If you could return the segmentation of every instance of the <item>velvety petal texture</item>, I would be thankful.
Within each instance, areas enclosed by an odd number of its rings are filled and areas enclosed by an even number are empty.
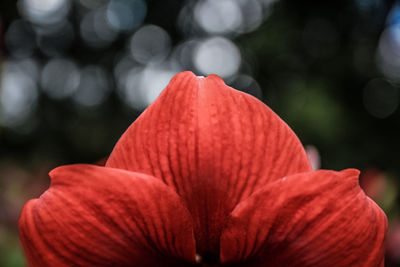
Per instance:
[[[308,267],[383,266],[384,244],[387,227],[386,216],[378,206],[363,193],[358,184],[358,171],[351,169],[340,172],[330,171],[312,171],[303,147],[294,133],[276,114],[256,98],[228,87],[219,76],[197,77],[192,72],[184,72],[175,76],[159,97],[128,129],[119,140],[104,166],[74,165],[59,167],[51,172],[51,186],[40,198],[29,201],[23,209],[19,224],[21,239],[30,265],[35,267],[60,266],[190,266],[194,264],[205,266],[289,266]]]
[[[174,189],[182,198],[193,216],[196,240],[200,254],[206,254],[210,251],[218,254],[220,233],[227,217],[236,205],[264,185],[288,175],[311,170],[310,166],[303,148],[295,134],[276,114],[260,101],[251,96],[233,89],[224,84],[223,80],[214,74],[205,78],[197,77],[192,72],[184,72],[175,76],[157,100],[134,122],[117,143],[107,162],[106,166],[124,169],[148,174],[158,178]]]
[[[372,267],[383,266],[384,254],[384,244],[387,227],[387,219],[382,210],[371,200],[364,193],[360,188],[358,182],[358,170],[350,169],[341,172],[321,171],[303,173],[285,177],[268,185],[238,205],[231,214],[221,237],[221,263],[235,263],[241,266],[318,266],[330,267],[365,266]]]
[[[194,263],[196,250],[191,217],[188,211],[182,204],[177,194],[158,179],[147,175],[109,168],[87,165],[71,165],[57,168],[49,174],[52,178],[50,188],[40,198],[29,201],[24,207],[19,224],[22,240],[30,265],[36,267],[55,266],[59,267],[66,266],[186,266],[190,263]]]

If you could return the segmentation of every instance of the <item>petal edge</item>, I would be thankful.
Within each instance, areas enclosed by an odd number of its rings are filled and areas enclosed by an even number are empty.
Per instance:
[[[387,219],[382,210],[364,194],[358,184],[358,170],[350,169],[341,172],[327,171],[317,171],[289,176],[266,187],[238,205],[232,213],[224,230],[221,239],[221,262],[248,262],[249,266],[264,266],[266,261],[274,266],[375,266],[382,264],[384,257],[384,244],[387,227]]]
[[[57,168],[50,173],[52,179],[50,188],[38,199],[29,201],[25,206],[21,214],[19,225],[21,238],[28,260],[32,266],[70,266],[71,262],[80,266],[142,266],[147,265],[168,266],[168,264],[184,265],[184,261],[195,262],[195,245],[191,217],[177,195],[160,181],[150,176],[116,169],[86,165],[72,165]]]

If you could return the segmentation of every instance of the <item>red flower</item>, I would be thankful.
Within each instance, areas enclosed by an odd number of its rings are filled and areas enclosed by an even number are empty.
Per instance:
[[[118,142],[104,167],[89,165],[60,166],[51,172],[51,186],[40,198],[29,201],[24,207],[19,224],[22,240],[30,266],[187,266],[198,263],[206,265],[271,266],[383,266],[384,242],[387,226],[386,216],[378,206],[365,195],[358,185],[358,170],[351,169],[339,172],[322,170],[312,171],[303,148],[296,136],[280,118],[261,102],[250,96],[226,86],[220,78],[214,75],[204,78],[197,77],[189,71],[176,76],[153,104],[131,125]]]

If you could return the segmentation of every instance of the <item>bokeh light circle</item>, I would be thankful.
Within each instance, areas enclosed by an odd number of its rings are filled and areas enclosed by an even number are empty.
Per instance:
[[[4,39],[5,44],[7,48],[11,55],[15,57],[26,57],[31,55],[36,47],[35,42],[35,35],[29,24],[22,20],[14,20],[11,24],[7,30]]]
[[[156,66],[156,64],[145,68],[137,67],[127,72],[119,83],[118,92],[123,101],[131,107],[137,110],[143,110],[155,100],[161,92],[167,85],[174,75],[180,71],[175,67],[167,65]]]
[[[233,42],[226,38],[220,37],[212,37],[199,43],[193,55],[195,67],[201,72],[206,75],[211,74],[216,74],[222,77],[228,77],[234,75],[238,70],[240,66],[241,61],[241,57],[240,52],[238,48]]]
[[[81,106],[88,107],[94,107],[104,102],[108,96],[110,92],[111,87],[111,83],[108,75],[104,69],[98,66],[90,65],[83,68],[80,74],[80,80],[79,85],[73,95],[73,100]]]
[[[130,48],[131,54],[134,59],[140,63],[144,64],[151,63],[157,63],[163,61],[168,55],[170,51],[171,47],[171,41],[169,36],[167,32],[162,28],[155,25],[145,25],[138,30],[132,37],[130,41]]]
[[[366,109],[372,116],[383,119],[389,116],[395,112],[398,107],[399,103],[399,90],[387,81],[383,79],[378,78],[370,81],[365,87],[363,93],[363,99],[364,105]]]
[[[38,93],[36,80],[38,71],[38,66],[33,61],[27,60],[22,61],[6,61],[3,63],[1,76],[0,91],[0,124],[9,127],[15,127],[25,122],[37,105]]]
[[[381,35],[377,51],[377,62],[379,67],[385,76],[395,81],[400,82],[400,25],[395,25],[386,29]]]
[[[80,25],[80,33],[82,38],[86,44],[94,48],[104,48],[113,42],[116,38],[118,33],[115,29],[111,27],[106,18],[106,11],[104,8],[100,8],[93,11],[87,13],[83,18]]]
[[[141,25],[147,13],[147,6],[145,2],[141,0],[111,0],[107,6],[106,17],[108,22],[116,31],[120,31],[125,32],[133,30]]]
[[[41,85],[46,94],[52,98],[57,99],[61,99],[69,97],[74,93],[77,88],[79,84],[80,78],[80,73],[78,68],[76,64],[72,61],[68,59],[58,58],[52,59],[44,66],[41,77]]]
[[[242,23],[242,14],[240,9],[236,1],[230,0],[221,0],[217,1],[211,0],[206,0],[204,1],[199,1],[196,6],[194,12],[195,18],[198,24],[207,32],[220,34],[225,33],[234,32],[238,30]]]
[[[71,2],[66,0],[21,0],[18,2],[18,6],[21,13],[23,15],[29,20],[34,23],[45,25],[53,24],[65,19],[68,13],[70,8]]]

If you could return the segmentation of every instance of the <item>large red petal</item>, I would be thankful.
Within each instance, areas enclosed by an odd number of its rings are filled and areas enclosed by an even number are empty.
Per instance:
[[[383,266],[384,252],[384,243],[387,227],[387,219],[382,210],[363,193],[358,184],[358,170],[350,169],[341,172],[327,171],[319,171],[293,175],[275,182],[265,187],[237,206],[229,219],[221,237],[221,262],[246,262],[247,266],[322,266],[326,267],[369,266]]]
[[[178,266],[185,266],[184,261],[195,262],[195,243],[193,233],[192,221],[186,208],[182,205],[178,196],[159,180],[146,175],[116,169],[85,165],[72,165],[57,168],[50,173],[52,180],[50,188],[40,198],[29,201],[24,207],[19,224],[21,239],[30,265],[39,267],[50,266]]]
[[[107,162],[108,166],[146,173],[162,179],[165,183],[174,188],[185,201],[194,219],[196,237],[200,252],[208,250],[218,253],[220,230],[225,221],[226,217],[238,202],[246,198],[259,188],[269,182],[290,174],[311,170],[308,160],[301,144],[296,136],[288,126],[272,111],[260,101],[251,96],[233,89],[225,85],[222,79],[215,75],[204,78],[196,77],[192,72],[184,72],[176,75],[160,96],[130,127],[119,140]]]

